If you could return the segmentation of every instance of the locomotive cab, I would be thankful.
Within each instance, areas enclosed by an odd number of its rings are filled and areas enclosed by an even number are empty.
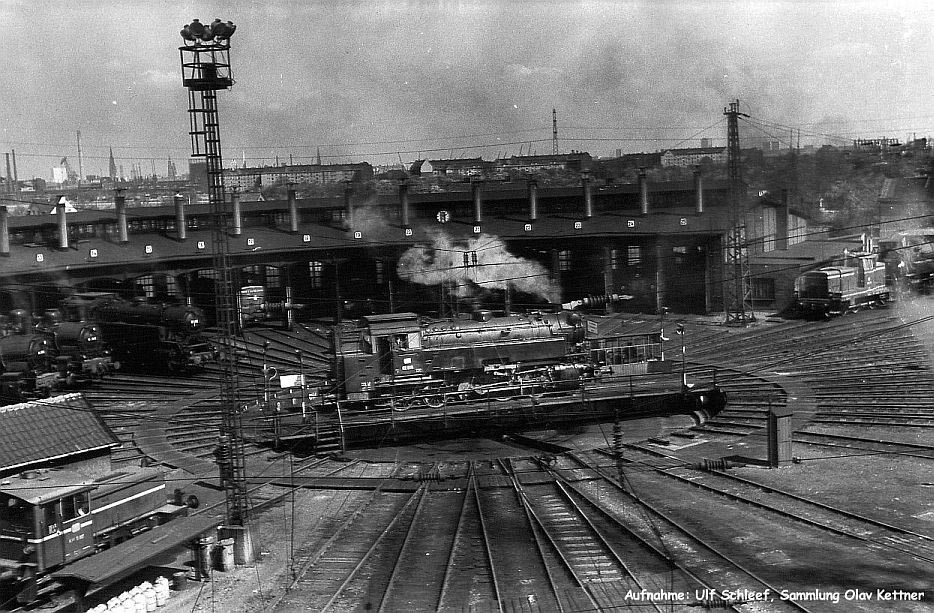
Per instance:
[[[24,603],[35,599],[35,576],[90,554],[94,552],[93,524],[90,514],[90,492],[95,487],[92,482],[76,480],[76,473],[51,471],[41,473],[30,471],[19,477],[4,480],[0,486],[0,562],[4,587],[15,591],[19,600]]]

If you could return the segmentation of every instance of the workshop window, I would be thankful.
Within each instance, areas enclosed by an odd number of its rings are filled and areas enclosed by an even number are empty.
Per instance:
[[[775,280],[771,278],[754,278],[752,281],[752,296],[753,300],[771,301],[775,301]]]
[[[558,269],[561,271],[569,271],[571,268],[571,250],[558,250]]]

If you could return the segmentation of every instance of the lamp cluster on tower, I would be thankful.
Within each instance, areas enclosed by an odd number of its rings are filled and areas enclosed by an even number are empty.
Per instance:
[[[193,19],[190,24],[184,25],[180,33],[186,43],[201,44],[220,43],[230,38],[236,30],[236,26],[230,21],[224,22],[219,19],[215,19],[211,24],[207,25],[202,23],[197,19]]]

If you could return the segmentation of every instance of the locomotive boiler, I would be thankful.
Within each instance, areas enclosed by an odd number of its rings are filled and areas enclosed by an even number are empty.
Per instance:
[[[77,293],[65,299],[62,304],[66,320],[76,322],[92,322],[99,326],[104,340],[111,349],[115,361],[126,365],[156,368],[173,372],[181,372],[202,366],[216,359],[216,352],[204,336],[204,315],[200,309],[190,306],[125,300],[111,293],[99,292]]]
[[[163,472],[155,468],[133,468],[92,479],[70,469],[51,469],[26,472],[14,477],[5,477],[0,484],[0,591],[4,602],[32,603],[36,598],[38,581],[50,572],[104,549],[116,546],[151,528],[187,514],[188,508],[199,506],[193,495],[183,502],[179,491],[169,500]]]

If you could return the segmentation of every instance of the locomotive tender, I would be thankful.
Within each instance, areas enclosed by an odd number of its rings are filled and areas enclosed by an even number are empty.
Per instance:
[[[133,468],[92,479],[70,469],[51,469],[27,472],[0,480],[0,593],[5,601],[12,598],[24,605],[37,599],[37,581],[49,573],[86,556],[117,545],[153,527],[187,514],[188,507],[197,507],[197,499],[192,497],[183,505],[180,500],[169,501],[164,475],[158,468]]]
[[[414,406],[440,406],[445,402],[579,389],[583,381],[595,378],[600,371],[617,373],[636,372],[633,366],[653,362],[662,366],[662,336],[660,332],[622,336],[592,344],[585,341],[585,332],[580,314],[571,311],[495,317],[488,311],[480,311],[471,319],[455,319],[424,323],[413,313],[373,315],[363,317],[358,325],[335,328],[332,332],[332,381],[314,392],[320,402],[343,401],[350,407],[366,408],[385,404],[399,410]]]
[[[115,362],[142,367],[151,367],[176,372],[182,372],[199,367],[216,360],[216,351],[203,335],[205,320],[202,310],[191,306],[125,300],[110,292],[85,292],[75,294],[61,301],[65,319],[72,322],[92,322],[99,326],[105,341],[112,351]]]

